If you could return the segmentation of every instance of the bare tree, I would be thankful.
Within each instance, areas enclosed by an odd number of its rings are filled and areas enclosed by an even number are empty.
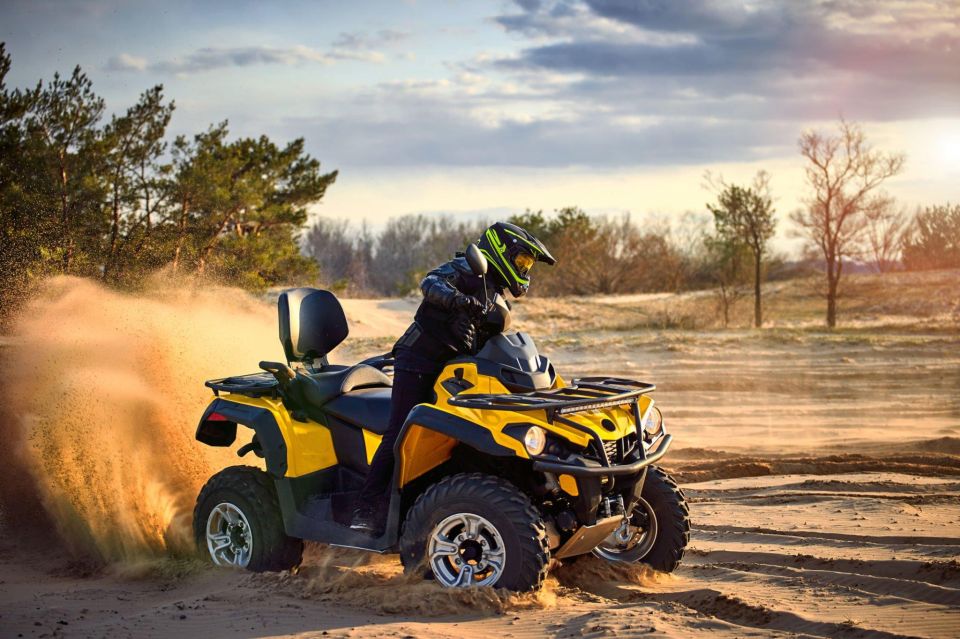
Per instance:
[[[874,207],[866,213],[867,220],[865,232],[865,254],[873,263],[878,272],[883,273],[891,271],[897,263],[903,244],[910,227],[909,218],[905,210],[896,206],[894,198],[879,198]]]
[[[805,176],[812,193],[806,201],[806,208],[795,211],[790,217],[800,228],[801,233],[822,255],[825,261],[827,310],[825,323],[831,328],[836,326],[839,285],[843,271],[843,260],[856,252],[868,222],[867,213],[876,207],[879,196],[874,192],[885,180],[901,172],[906,158],[902,153],[884,153],[873,149],[868,143],[860,126],[840,119],[837,134],[831,135],[812,130],[802,133],[798,142],[801,154],[806,158]]]

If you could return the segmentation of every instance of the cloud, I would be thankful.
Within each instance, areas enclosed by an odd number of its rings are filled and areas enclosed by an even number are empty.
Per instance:
[[[618,76],[682,74],[687,75],[754,73],[773,69],[800,74],[857,73],[881,77],[894,75],[935,82],[960,82],[960,13],[955,4],[941,3],[941,10],[912,11],[897,2],[861,2],[838,0],[817,3],[769,2],[755,5],[699,0],[681,3],[664,0],[589,0],[577,5],[579,11],[590,10],[595,16],[636,31],[624,31],[617,39],[584,37],[582,32],[560,29],[566,22],[545,8],[509,17],[511,28],[523,31],[531,29],[560,36],[557,42],[524,49],[516,64],[549,69]],[[651,42],[646,35],[650,33],[686,35],[684,43]],[[570,8],[568,2],[557,2],[556,7]],[[898,18],[909,20],[906,27]]]
[[[711,117],[714,99],[735,95],[752,99],[751,112],[767,117],[809,117],[822,113],[824,103],[858,117],[876,115],[904,118],[959,114],[946,103],[960,103],[960,11],[954,2],[904,3],[892,1],[824,0],[817,2],[723,2],[700,0],[680,3],[669,0],[557,0],[538,3],[517,2],[521,10],[495,19],[506,30],[528,40],[518,53],[492,63],[502,70],[529,76],[546,71],[575,79],[566,90],[566,99],[590,99],[613,99],[627,84],[646,93],[644,103],[657,110],[657,94],[669,93],[661,104]],[[684,106],[682,94],[690,96]]]
[[[392,29],[383,29],[372,33],[364,31],[342,32],[333,43],[333,48],[338,49],[350,49],[354,50],[365,49],[375,49],[381,46],[388,45],[393,45],[403,41],[410,37],[410,33],[403,31]]]
[[[844,116],[861,121],[960,116],[960,45],[956,17],[940,5],[822,0],[814,4],[787,2],[686,2],[682,11],[672,2],[653,0],[524,0],[494,20],[515,43],[513,49],[474,50],[468,59],[445,61],[443,76],[430,76],[421,69],[416,76],[378,85],[325,92],[316,109],[304,104],[297,110],[318,115],[280,120],[278,134],[309,139],[317,156],[336,166],[458,166],[595,167],[602,170],[633,166],[763,160],[796,154],[796,136],[809,123]],[[343,60],[381,61],[386,50],[393,61],[401,58],[405,31],[343,31],[326,46],[205,48],[146,66],[146,70],[180,74],[258,65],[333,64]],[[117,68],[143,68],[144,62],[119,59],[110,62]]]
[[[149,64],[138,58],[133,58],[144,66],[136,67],[141,70],[145,68],[162,73],[176,73],[181,74],[198,73],[231,67],[244,67],[266,65],[332,64],[339,61],[348,60],[363,62],[382,62],[384,58],[383,54],[373,51],[335,47],[327,51],[321,51],[308,47],[298,45],[293,47],[263,47],[259,46],[226,48],[206,47],[192,51],[185,55]]]
[[[143,58],[134,56],[126,53],[122,53],[109,59],[104,67],[108,71],[120,72],[127,71],[143,71],[147,68],[148,64],[147,60]]]
[[[757,123],[745,119],[734,125],[719,126],[699,116],[664,118],[631,118],[626,114],[605,113],[602,107],[570,109],[566,106],[547,104],[534,93],[510,93],[504,85],[489,86],[484,93],[471,93],[467,89],[473,78],[452,80],[385,83],[374,90],[359,92],[340,104],[326,103],[321,116],[289,119],[282,124],[286,135],[302,135],[317,144],[326,160],[338,166],[460,166],[615,167],[664,164],[692,164],[722,160],[732,155],[743,159],[768,157],[792,151],[797,133],[795,125],[780,123]]]
[[[520,43],[513,52],[481,53],[470,59],[448,63],[448,78],[392,82],[344,98],[345,103],[322,110],[335,115],[290,121],[284,126],[317,141],[337,165],[578,166],[609,167],[761,160],[794,154],[797,134],[811,122],[835,119],[840,114],[862,121],[959,116],[960,93],[960,31],[943,27],[960,19],[948,5],[822,0],[818,3],[631,0],[523,0],[510,13],[493,19]]]

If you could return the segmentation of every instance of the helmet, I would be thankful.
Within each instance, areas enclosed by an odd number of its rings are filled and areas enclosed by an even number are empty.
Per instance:
[[[513,224],[498,222],[488,228],[477,243],[478,247],[492,266],[497,278],[504,287],[509,289],[514,297],[521,297],[529,288],[529,272],[535,261],[542,261],[550,265],[556,264],[556,260],[542,243],[530,233]]]

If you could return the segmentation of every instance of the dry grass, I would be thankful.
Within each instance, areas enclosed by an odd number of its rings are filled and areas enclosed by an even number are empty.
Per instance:
[[[515,304],[517,326],[545,335],[571,334],[597,331],[670,330],[706,330],[723,328],[716,294],[710,290],[686,293],[552,298],[531,298]],[[845,277],[840,304],[840,333],[890,329],[906,332],[955,332],[960,330],[960,270],[881,274],[856,274]],[[821,278],[804,278],[767,284],[763,288],[765,327],[800,331],[821,330],[824,326],[825,303]],[[731,315],[730,329],[742,329],[752,327],[753,295],[746,295],[734,306]]]

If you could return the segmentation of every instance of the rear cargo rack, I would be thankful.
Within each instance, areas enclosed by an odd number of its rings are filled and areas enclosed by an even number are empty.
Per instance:
[[[587,377],[574,379],[570,385],[562,388],[524,393],[502,394],[465,394],[452,397],[448,400],[449,404],[464,408],[490,410],[516,411],[518,412],[544,410],[549,422],[563,415],[593,411],[605,408],[630,404],[636,405],[638,398],[642,395],[655,390],[655,384],[620,378],[606,377]]]
[[[205,381],[205,385],[213,390],[217,397],[220,392],[237,393],[255,397],[266,395],[276,396],[278,383],[273,374],[266,372],[258,372],[245,375],[235,376]]]

